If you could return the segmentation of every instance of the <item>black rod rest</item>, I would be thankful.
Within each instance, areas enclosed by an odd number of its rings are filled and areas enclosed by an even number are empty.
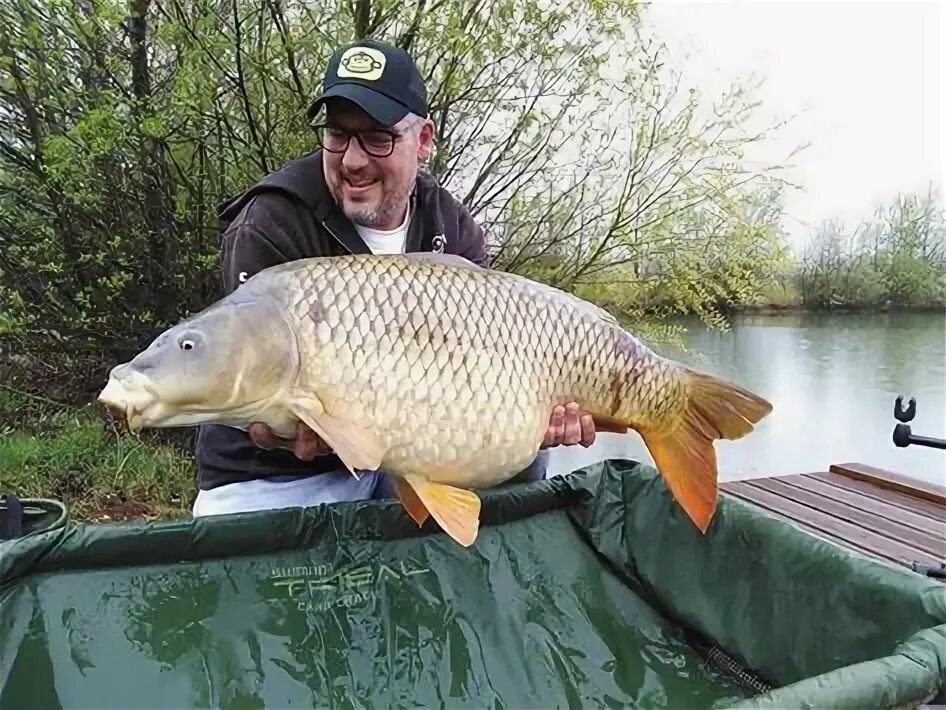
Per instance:
[[[894,417],[902,423],[895,425],[892,438],[895,446],[903,448],[912,444],[946,450],[946,440],[912,434],[911,427],[905,423],[912,420],[916,414],[916,399],[911,396],[907,409],[903,409],[903,395],[896,397],[894,408]]]

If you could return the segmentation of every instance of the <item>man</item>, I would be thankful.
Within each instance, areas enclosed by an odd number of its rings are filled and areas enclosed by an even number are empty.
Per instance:
[[[391,253],[430,251],[458,254],[481,265],[489,265],[483,233],[464,206],[418,167],[429,157],[433,145],[434,123],[428,118],[427,91],[418,69],[407,52],[377,41],[362,41],[341,49],[331,57],[324,77],[323,92],[309,108],[309,120],[320,119],[314,129],[322,149],[286,165],[225,206],[221,214],[225,228],[222,244],[224,290],[228,293],[264,267],[295,259],[351,253]],[[194,516],[307,505],[394,495],[387,478],[378,473],[356,480],[314,432],[300,424],[294,441],[281,441],[264,425],[253,425],[248,432],[221,426],[202,426],[196,450],[199,493],[194,506]],[[590,415],[579,416],[577,404],[554,411],[541,455],[521,478],[545,478],[545,448],[562,444],[590,446],[596,433]]]

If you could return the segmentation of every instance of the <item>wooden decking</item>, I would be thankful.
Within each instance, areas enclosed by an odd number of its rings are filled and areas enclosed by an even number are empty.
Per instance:
[[[775,516],[789,521],[812,534],[872,558],[912,567],[914,563],[938,567],[946,562],[946,488],[925,483],[888,471],[854,463],[833,465],[826,471],[722,483],[721,488],[726,493],[759,506]]]

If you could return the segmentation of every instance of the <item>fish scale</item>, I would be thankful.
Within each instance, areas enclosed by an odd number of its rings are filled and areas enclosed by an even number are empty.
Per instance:
[[[347,264],[326,263],[292,274],[286,293],[302,293],[295,310],[298,333],[307,354],[302,379],[324,398],[339,404],[332,410],[340,417],[361,422],[383,433],[388,467],[406,467],[435,481],[449,480],[471,486],[490,486],[529,465],[537,452],[553,405],[572,399],[581,401],[594,413],[625,418],[632,412],[608,409],[616,341],[625,334],[609,320],[562,307],[545,292],[517,288],[494,277],[501,272],[450,271],[433,264],[408,261],[366,262],[351,258]],[[475,421],[505,432],[487,452],[468,445]],[[405,375],[388,379],[372,380],[372,373],[382,371]],[[334,348],[326,348],[328,323],[337,323],[331,334]],[[453,335],[435,344],[427,334]],[[344,363],[341,374],[328,360]],[[384,406],[395,399],[400,408]],[[345,316],[353,308],[358,315]],[[591,361],[595,368],[581,367]]]
[[[610,313],[573,295],[513,274],[482,268],[456,256],[429,254],[361,255],[297,260],[262,270],[220,301],[165,332],[132,361],[113,369],[99,400],[123,411],[132,428],[192,425],[203,422],[242,426],[261,421],[287,437],[301,421],[322,436],[349,470],[378,469],[392,476],[404,509],[420,525],[431,515],[445,532],[465,546],[474,543],[478,529],[479,499],[474,491],[504,482],[532,463],[546,434],[554,405],[575,402],[600,424],[639,432],[674,498],[703,533],[717,508],[717,476],[714,440],[741,438],[772,409],[767,401],[733,383],[659,356],[624,329]]]

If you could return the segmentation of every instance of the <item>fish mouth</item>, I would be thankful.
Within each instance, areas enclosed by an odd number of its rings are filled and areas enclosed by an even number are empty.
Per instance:
[[[119,415],[123,416],[130,431],[138,433],[149,424],[146,412],[154,401],[154,397],[148,390],[146,383],[138,381],[134,387],[127,387],[125,379],[113,372],[104,388],[97,397],[97,401]],[[134,378],[135,372],[131,379],[140,380],[140,376]]]

